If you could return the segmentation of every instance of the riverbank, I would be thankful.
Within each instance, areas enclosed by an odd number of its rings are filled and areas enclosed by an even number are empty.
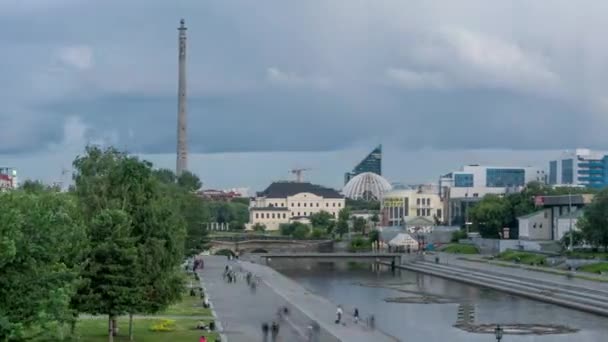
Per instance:
[[[445,278],[473,285],[480,286],[557,305],[596,314],[603,316],[608,316],[608,284],[573,278],[563,275],[543,273],[525,269],[509,268],[488,264],[463,260],[456,256],[445,254],[438,254],[439,263],[435,263],[435,256],[427,256],[424,260],[413,261],[398,266],[399,268]]]

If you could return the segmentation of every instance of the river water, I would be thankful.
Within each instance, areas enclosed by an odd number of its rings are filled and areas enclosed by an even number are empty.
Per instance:
[[[453,326],[457,322],[460,304],[470,304],[474,309],[474,324],[557,324],[580,330],[573,333],[545,335],[504,335],[502,342],[526,341],[559,342],[563,341],[592,342],[608,341],[608,319],[578,311],[514,296],[488,289],[480,288],[440,278],[403,270],[390,271],[387,267],[377,270],[370,264],[336,263],[304,263],[274,262],[273,267],[315,293],[343,306],[348,313],[357,307],[363,319],[372,313],[376,319],[376,326],[383,331],[404,341],[495,341],[494,334],[469,333]],[[386,302],[386,299],[403,298],[409,303]],[[426,302],[433,301],[435,303],[411,303],[422,299]]]

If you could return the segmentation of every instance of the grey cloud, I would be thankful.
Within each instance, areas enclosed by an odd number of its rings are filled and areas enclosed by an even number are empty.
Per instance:
[[[362,143],[384,141],[404,149],[516,148],[527,149],[606,145],[602,135],[580,134],[585,127],[601,134],[608,126],[608,70],[603,66],[608,54],[603,42],[605,3],[576,4],[564,1],[515,1],[500,4],[477,0],[448,3],[444,1],[358,1],[330,2],[319,0],[292,2],[273,0],[261,2],[215,0],[202,2],[146,0],[89,2],[64,0],[54,2],[38,0],[16,8],[0,3],[0,49],[9,52],[0,56],[0,83],[6,91],[0,97],[6,107],[0,111],[0,119],[16,133],[1,139],[0,153],[39,150],[61,142],[66,124],[74,114],[82,120],[90,139],[100,136],[130,150],[145,153],[172,153],[175,148],[176,78],[176,28],[179,17],[185,17],[189,28],[190,144],[191,152],[298,151],[335,150]]]

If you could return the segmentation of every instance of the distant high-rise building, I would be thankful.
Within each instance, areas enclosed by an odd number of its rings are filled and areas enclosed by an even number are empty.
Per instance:
[[[344,184],[347,184],[349,180],[358,175],[362,173],[369,172],[374,173],[378,175],[382,175],[382,145],[378,145],[375,149],[368,154],[360,163],[355,166],[351,172],[345,173]]]
[[[548,183],[551,185],[565,185],[582,186],[592,188],[602,188],[608,186],[608,155],[586,149],[575,149],[577,150],[564,152],[560,158],[549,162],[549,172]]]

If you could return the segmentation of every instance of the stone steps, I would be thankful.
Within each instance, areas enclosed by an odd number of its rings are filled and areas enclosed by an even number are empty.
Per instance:
[[[597,297],[597,299],[591,299],[588,297],[578,295],[571,290],[570,293],[550,292],[556,289],[536,284],[534,278],[527,281],[519,281],[505,277],[490,276],[481,272],[473,272],[461,269],[456,266],[449,266],[425,262],[419,262],[410,264],[404,264],[398,267],[405,269],[441,277],[474,285],[491,288],[497,290],[538,300],[562,306],[592,313],[604,316],[608,316],[608,298]]]

